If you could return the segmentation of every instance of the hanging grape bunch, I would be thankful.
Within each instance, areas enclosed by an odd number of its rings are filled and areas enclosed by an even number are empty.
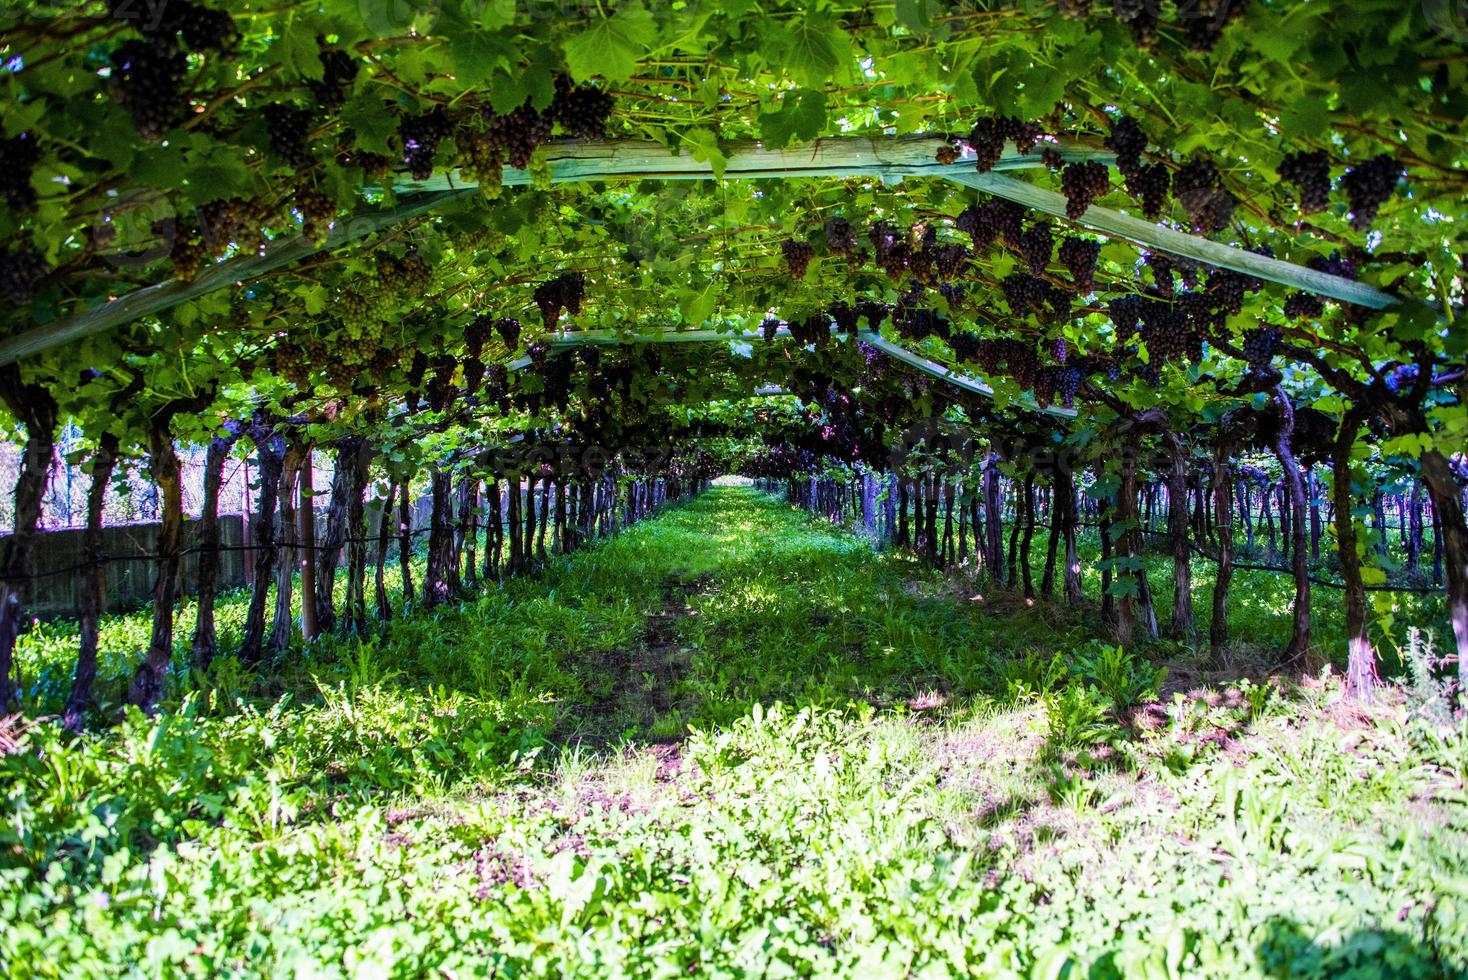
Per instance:
[[[955,279],[962,274],[967,263],[969,255],[967,248],[957,243],[944,243],[936,246],[932,249],[934,268],[939,278],[946,281]]]
[[[878,330],[890,312],[887,305],[879,301],[869,300],[863,300],[857,304],[857,313],[866,320],[870,330]]]
[[[109,15],[115,19],[129,24],[150,40],[173,40],[181,33],[186,44],[197,51],[213,50],[222,51],[233,47],[240,37],[232,16],[226,12],[203,7],[185,0],[170,0],[166,3],[151,5],[130,0],[108,0]]]
[[[1356,264],[1338,251],[1333,251],[1330,256],[1312,256],[1306,263],[1309,268],[1326,274],[1356,281],[1358,273]]]
[[[1155,365],[1179,360],[1188,354],[1192,346],[1191,336],[1186,317],[1167,303],[1157,302],[1147,302],[1143,310],[1141,337],[1147,348],[1150,364]]]
[[[1094,200],[1103,196],[1109,189],[1109,175],[1106,165],[1096,161],[1085,161],[1068,164],[1062,172],[1062,190],[1067,200],[1066,211],[1067,217],[1073,220],[1081,218]]]
[[[425,375],[429,366],[428,356],[420,350],[415,351],[406,374],[407,380],[407,391],[405,395],[405,402],[410,412],[416,411],[420,402],[420,389]]]
[[[316,105],[327,110],[338,110],[346,101],[347,95],[360,70],[360,63],[350,53],[327,45],[322,37],[317,37],[319,49],[318,55],[323,67],[322,79],[308,79],[307,84]]]
[[[1177,5],[1177,15],[1183,23],[1185,44],[1192,50],[1198,52],[1207,52],[1212,50],[1220,39],[1226,26],[1244,16],[1248,0],[1204,0],[1199,2],[1181,4]]]
[[[312,112],[297,105],[284,103],[274,103],[264,107],[263,112],[271,150],[283,164],[295,169],[303,168],[312,163],[308,145],[312,124]]]
[[[1403,172],[1402,167],[1386,154],[1381,154],[1347,170],[1341,182],[1349,201],[1351,226],[1359,232],[1370,227],[1380,207],[1391,195]]]
[[[1173,275],[1173,262],[1171,257],[1165,253],[1147,252],[1142,255],[1142,262],[1151,269],[1154,282],[1158,295],[1170,299],[1174,296],[1175,286]]]
[[[1277,349],[1281,336],[1280,331],[1270,328],[1257,328],[1244,333],[1242,348],[1246,361],[1252,369],[1262,369],[1268,367]]]
[[[1055,147],[1047,144],[1041,148],[1040,154],[1042,162],[1048,171],[1061,171],[1065,165],[1065,159],[1061,152]]]
[[[15,306],[23,306],[30,303],[36,287],[47,271],[44,259],[33,249],[25,246],[0,253],[0,295]]]
[[[945,283],[940,284],[938,288],[948,305],[950,312],[957,312],[962,306],[966,295],[964,285],[957,283]]]
[[[1112,122],[1109,133],[1102,143],[1115,153],[1115,160],[1118,171],[1126,177],[1131,177],[1141,172],[1143,167],[1142,156],[1148,144],[1147,137],[1135,120],[1128,116],[1120,116]]]
[[[1294,291],[1287,296],[1283,305],[1283,315],[1289,320],[1308,319],[1318,319],[1324,314],[1324,306],[1323,299],[1317,294],[1304,291]]]
[[[1282,179],[1294,185],[1297,191],[1299,209],[1302,214],[1316,213],[1328,207],[1328,198],[1330,190],[1329,159],[1324,151],[1294,153],[1286,157],[1279,168],[1279,174]]]
[[[495,403],[501,412],[508,411],[509,407],[509,402],[507,394],[508,384],[508,371],[505,365],[496,363],[485,366],[485,401]]]
[[[1031,273],[1038,276],[1044,273],[1049,264],[1053,248],[1053,228],[1048,222],[1035,222],[1022,235],[1019,242],[1019,250]]]
[[[1060,396],[1062,405],[1066,408],[1074,408],[1076,398],[1080,385],[1084,378],[1084,372],[1077,366],[1063,366],[1058,373],[1056,383],[1056,391]]]
[[[1117,19],[1125,24],[1132,37],[1134,44],[1143,49],[1149,49],[1156,43],[1160,18],[1161,0],[1113,0],[1112,10]]]
[[[615,107],[615,100],[613,96],[589,84],[574,86],[570,78],[564,75],[558,75],[555,81],[555,92],[550,111],[553,118],[571,135],[582,139],[593,140],[604,139],[612,112]]]
[[[446,411],[451,407],[453,395],[452,378],[458,362],[450,355],[439,355],[432,360],[433,374],[428,383],[426,391],[426,400],[430,409],[436,412]]]
[[[1184,165],[1173,178],[1172,185],[1173,194],[1183,206],[1195,231],[1214,234],[1226,227],[1237,204],[1236,198],[1223,187],[1222,178],[1215,165],[1207,158],[1197,158]]]
[[[1185,292],[1176,296],[1174,301],[1175,307],[1187,320],[1190,329],[1201,339],[1210,338],[1225,325],[1225,318],[1216,311],[1209,296],[1200,292]]]
[[[773,317],[767,317],[762,321],[761,328],[762,334],[764,339],[767,343],[775,340],[781,321]]]
[[[1108,315],[1114,326],[1117,343],[1125,343],[1135,334],[1147,304],[1146,298],[1133,294],[1128,294],[1111,300],[1108,304]]]
[[[546,329],[554,329],[560,316],[563,306],[563,301],[560,289],[554,280],[538,285],[534,290],[533,299],[540,311]]]
[[[1075,291],[1080,294],[1090,293],[1095,287],[1094,276],[1101,245],[1095,240],[1071,236],[1062,241],[1057,254],[1059,260],[1067,269],[1071,275]]]
[[[511,351],[515,350],[518,346],[522,328],[520,320],[510,317],[502,317],[495,321],[494,326],[505,346]]]
[[[1000,285],[1012,312],[1017,316],[1033,313],[1044,316],[1048,313],[1057,313],[1068,306],[1067,298],[1058,289],[1039,277],[1022,273],[1015,273],[1006,277]]]
[[[1419,375],[1419,367],[1414,364],[1399,364],[1386,371],[1384,375],[1384,382],[1388,391],[1395,396],[1399,396],[1411,390],[1417,382]]]
[[[830,318],[836,325],[837,329],[843,333],[850,334],[856,332],[858,325],[858,313],[850,304],[843,301],[832,303],[827,312]]]
[[[815,256],[815,250],[809,243],[791,239],[787,239],[781,242],[781,250],[787,270],[793,278],[800,279],[804,277],[811,261]]]
[[[863,257],[853,228],[848,220],[842,217],[832,217],[825,222],[824,231],[828,252],[833,255],[844,256],[850,266],[859,265]]]
[[[908,259],[908,269],[911,276],[918,284],[929,285],[936,283],[935,257],[931,249],[925,247],[912,250]]]
[[[1164,163],[1152,163],[1144,166],[1134,173],[1126,176],[1126,191],[1140,202],[1142,215],[1151,221],[1160,217],[1166,206],[1168,194],[1172,186],[1172,173]]]
[[[308,241],[319,245],[325,242],[337,215],[337,206],[335,201],[328,195],[310,189],[300,188],[294,193],[293,203],[294,209],[300,214],[302,221],[302,233]]]
[[[339,294],[336,304],[336,312],[347,332],[354,340],[375,332],[378,322],[372,303],[358,290],[348,289]]]
[[[263,222],[270,216],[263,201],[252,201],[239,198],[229,198],[208,203],[199,207],[197,212],[203,241],[215,258],[223,257],[231,247],[237,247],[243,251],[255,251],[263,243],[264,233]]]
[[[1059,382],[1059,377],[1064,368],[1053,365],[1044,365],[1037,369],[1033,391],[1036,402],[1042,407],[1047,407],[1053,403]]]
[[[577,272],[569,272],[561,275],[555,280],[561,292],[563,304],[568,312],[574,316],[580,315],[585,294],[585,278],[583,273]]]
[[[0,159],[4,165],[0,169],[0,190],[8,206],[15,212],[24,212],[33,208],[37,200],[37,195],[31,184],[31,177],[40,158],[39,144],[31,132],[22,132],[0,142]]]
[[[377,278],[383,299],[392,302],[407,300],[411,301],[421,297],[432,284],[432,271],[427,262],[416,252],[408,252],[401,259],[389,253],[379,253],[377,265]]]
[[[151,40],[127,40],[112,52],[109,85],[113,97],[131,116],[138,133],[145,140],[161,140],[185,109],[181,87],[187,72],[187,57],[172,38],[161,37]]]
[[[952,332],[946,341],[957,359],[962,362],[972,362],[977,359],[982,340],[975,334],[968,332]]]
[[[431,176],[435,157],[439,143],[452,134],[452,123],[441,105],[426,114],[402,116],[398,126],[398,136],[402,150],[402,163],[415,180],[424,180]]]
[[[1206,289],[1216,309],[1225,315],[1236,315],[1242,312],[1245,295],[1251,285],[1246,277],[1233,270],[1215,268],[1210,272]]]
[[[978,119],[972,128],[967,141],[976,154],[975,169],[981,173],[991,171],[1002,157],[1005,141],[1012,141],[1018,153],[1027,154],[1031,152],[1044,134],[1044,129],[1035,123],[1023,122],[1013,117],[992,116]]]
[[[553,130],[554,120],[549,114],[538,112],[528,100],[506,115],[500,115],[487,108],[483,110],[486,126],[486,133],[491,145],[503,153],[503,158],[512,167],[523,169],[529,166],[535,150],[539,145],[549,139]]]
[[[911,247],[904,236],[893,226],[886,222],[878,222],[869,231],[869,238],[875,251],[874,262],[895,281],[899,281],[906,274],[911,256]]]
[[[487,314],[482,314],[475,317],[466,324],[464,332],[465,350],[470,358],[478,358],[486,344],[494,338],[494,318]]]
[[[975,206],[971,206],[959,215],[955,222],[957,228],[971,237],[975,254],[987,250],[996,240],[1017,246],[1021,237],[1024,214],[1023,207],[1013,202],[1001,199],[991,198]]]

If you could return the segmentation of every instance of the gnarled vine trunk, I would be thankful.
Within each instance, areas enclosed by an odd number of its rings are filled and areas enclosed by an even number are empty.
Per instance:
[[[24,424],[27,433],[14,494],[15,523],[0,560],[0,655],[0,714],[8,709],[16,698],[17,686],[13,682],[13,657],[23,617],[23,605],[28,582],[34,572],[33,552],[48,472],[51,464],[59,411],[57,403],[44,385],[23,383],[18,366],[11,364],[0,367],[0,396],[13,416]]]
[[[1352,450],[1360,430],[1361,416],[1357,411],[1347,411],[1332,447],[1332,477],[1338,559],[1344,584],[1344,598],[1348,655],[1346,678],[1346,692],[1359,700],[1371,702],[1377,681],[1375,658],[1368,632],[1366,596],[1362,574],[1353,504],[1351,465]]]
[[[201,509],[198,534],[199,555],[197,581],[196,623],[191,646],[192,663],[197,669],[206,670],[217,654],[218,646],[214,609],[217,592],[221,541],[219,517],[219,495],[223,479],[223,468],[238,436],[236,428],[230,428],[226,435],[214,438],[207,447],[204,466]]]
[[[386,495],[381,504],[377,541],[374,581],[376,611],[378,620],[385,622],[391,618],[391,607],[385,582],[385,567],[394,524],[394,506],[399,483],[390,480]]]
[[[275,565],[276,598],[272,627],[265,646],[278,654],[289,648],[293,632],[292,591],[300,533],[297,511],[297,491],[303,465],[309,465],[307,446],[293,440],[287,448],[283,462],[279,496],[279,525],[277,533],[277,555]]]
[[[1284,654],[1284,663],[1294,668],[1302,667],[1310,643],[1311,625],[1311,602],[1307,544],[1307,519],[1305,493],[1302,473],[1293,453],[1294,407],[1282,389],[1275,388],[1275,400],[1281,415],[1281,422],[1276,435],[1274,448],[1285,474],[1284,481],[1289,501],[1292,572],[1295,585],[1291,638]]]
[[[173,445],[171,427],[172,413],[165,412],[154,419],[149,431],[150,463],[153,478],[160,492],[161,512],[156,548],[157,555],[150,643],[143,660],[132,676],[127,702],[150,714],[155,711],[164,691],[173,651],[174,604],[177,591],[182,520],[182,494],[181,465]]]
[[[1191,645],[1196,639],[1191,591],[1191,559],[1189,539],[1187,454],[1181,441],[1175,433],[1169,431],[1163,436],[1170,456],[1167,486],[1168,506],[1167,519],[1173,571],[1173,603],[1170,630],[1171,637]]]
[[[252,550],[253,576],[252,589],[238,657],[247,664],[257,663],[261,658],[265,632],[265,611],[277,556],[277,510],[286,454],[286,445],[283,438],[272,433],[268,427],[257,422],[250,425],[247,431],[257,450],[259,478],[258,512],[252,526]]]
[[[82,548],[82,582],[79,606],[79,630],[80,638],[77,663],[69,696],[63,712],[63,727],[74,732],[81,732],[96,675],[100,617],[105,612],[107,573],[105,560],[103,524],[105,496],[118,457],[119,441],[115,435],[104,433],[92,458],[91,482],[88,490],[86,527]]]

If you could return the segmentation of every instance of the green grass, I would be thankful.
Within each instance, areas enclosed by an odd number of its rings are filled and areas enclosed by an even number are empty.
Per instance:
[[[367,644],[325,640],[252,677],[225,658],[208,677],[180,677],[159,719],[130,715],[116,728],[76,740],[34,721],[0,764],[0,963],[9,975],[710,976],[1452,976],[1468,969],[1468,728],[1431,713],[1432,691],[1391,689],[1369,710],[1342,705],[1334,682],[1179,684],[1190,663],[1166,645],[1124,652],[1096,641],[1088,614],[984,594],[745,489],[724,487],[522,579],[492,587],[463,605],[407,619]],[[61,655],[33,636],[26,647],[33,674]]]

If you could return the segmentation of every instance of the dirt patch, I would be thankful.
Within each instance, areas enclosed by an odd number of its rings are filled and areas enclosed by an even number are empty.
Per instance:
[[[583,725],[583,732],[593,743],[610,741],[633,725],[648,733],[659,718],[680,707],[676,692],[677,685],[691,663],[694,650],[679,639],[679,621],[698,614],[691,601],[695,596],[710,594],[718,589],[714,575],[706,573],[686,579],[670,579],[663,584],[660,606],[647,617],[640,647],[605,652],[602,668],[612,675],[611,687],[578,721]],[[683,734],[643,735],[643,741],[658,744],[681,742]]]

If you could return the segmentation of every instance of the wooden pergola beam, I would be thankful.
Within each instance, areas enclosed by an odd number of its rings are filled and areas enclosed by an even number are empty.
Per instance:
[[[719,146],[726,160],[721,179],[837,177],[932,177],[973,171],[972,157],[947,165],[936,161],[937,150],[951,144],[935,136],[912,135],[875,137],[835,137],[773,150],[754,140],[729,141]],[[552,183],[604,180],[704,180],[717,178],[711,162],[696,160],[688,152],[651,141],[624,140],[610,141],[558,140],[544,146]],[[402,179],[394,183],[399,192],[414,193],[478,186],[475,180],[456,169],[421,180]],[[1114,161],[1113,153],[1066,140],[1051,144],[1066,160]],[[1010,143],[994,168],[1000,171],[1044,167],[1044,162],[1037,149],[1021,155]],[[505,186],[524,186],[533,182],[529,171],[506,166],[501,179]]]
[[[570,332],[551,339],[549,345],[552,351],[561,351],[583,346],[634,345],[644,343],[701,343],[722,342],[736,343],[763,339],[764,333],[758,330],[724,332],[708,329],[668,331],[640,335],[599,329]],[[993,400],[995,394],[992,388],[980,379],[955,371],[937,362],[914,353],[870,329],[860,329],[856,335],[858,339],[907,365],[970,393]],[[1019,403],[1024,409],[1063,419],[1075,419],[1078,415],[1077,410],[1051,406],[1041,406],[1031,398],[1021,398]],[[508,371],[519,371],[530,365],[531,359],[527,354],[506,362]],[[780,326],[775,336],[786,338],[790,336],[788,327]]]
[[[95,335],[233,283],[258,277],[323,250],[334,249],[401,222],[438,209],[474,191],[475,184],[454,171],[422,181],[403,180],[396,187],[406,198],[396,208],[362,211],[338,220],[323,246],[298,237],[273,243],[260,254],[242,255],[211,266],[190,282],[174,280],[139,289],[86,312],[35,327],[0,342],[0,366]],[[1042,166],[1038,152],[1020,154],[1010,144],[992,172],[975,173],[970,150],[954,164],[938,164],[934,154],[949,143],[933,136],[840,137],[774,150],[750,140],[724,144],[723,179],[855,177],[941,177],[1047,213],[1064,216],[1064,196],[999,173]],[[1359,305],[1382,309],[1398,300],[1370,286],[1191,235],[1094,205],[1077,223],[1103,234]],[[553,181],[715,179],[712,163],[694,159],[690,153],[645,141],[563,141],[546,145]],[[1063,140],[1054,145],[1065,159],[1111,160],[1113,155]],[[527,171],[505,168],[503,181],[512,186],[531,182]]]
[[[1304,290],[1341,301],[1378,309],[1398,303],[1398,299],[1369,285],[1179,231],[1093,204],[1075,223],[1110,237],[1125,239],[1143,247],[1191,259]],[[995,172],[979,173],[968,167],[964,172],[945,174],[947,179],[1067,220],[1065,196]]]
[[[402,200],[396,207],[358,212],[336,222],[324,243],[318,245],[299,235],[269,243],[259,254],[242,255],[211,265],[191,281],[171,280],[141,288],[85,312],[46,323],[0,341],[0,366],[110,330],[234,283],[252,279],[322,251],[329,251],[413,218],[436,211],[448,203],[473,193],[467,190],[442,190]]]

